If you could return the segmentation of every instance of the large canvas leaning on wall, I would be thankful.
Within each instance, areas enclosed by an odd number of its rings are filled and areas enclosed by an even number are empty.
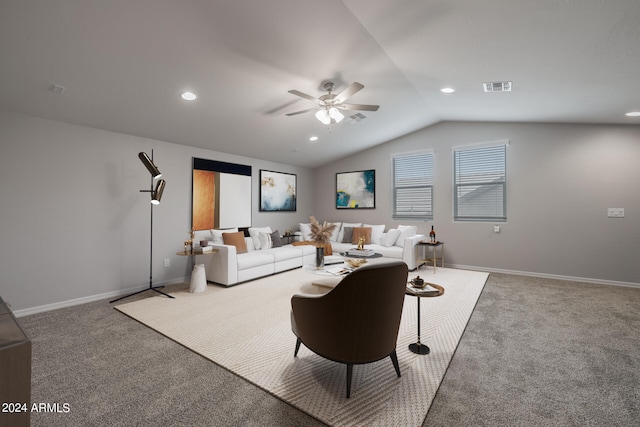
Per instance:
[[[196,230],[221,229],[238,227],[242,228],[251,227],[251,166],[197,158],[193,158],[192,226]]]
[[[336,209],[352,209],[375,208],[375,170],[365,170],[352,172],[336,173]]]
[[[297,191],[296,187],[297,176],[294,174],[283,173],[265,170],[260,170],[260,211],[296,211],[296,207]]]

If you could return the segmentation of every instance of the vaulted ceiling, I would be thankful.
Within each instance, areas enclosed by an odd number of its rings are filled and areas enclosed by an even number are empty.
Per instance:
[[[627,117],[624,113],[640,110],[640,2],[636,0],[268,0],[107,0],[3,0],[0,4],[0,109],[133,135],[312,168],[444,120],[640,124],[640,118]],[[324,93],[322,82],[332,80],[338,93],[354,80],[365,85],[348,102],[381,105],[377,112],[362,112],[366,118],[350,124],[348,118],[329,128],[316,120],[313,112],[289,117],[284,114],[315,106],[311,101],[287,93],[293,88],[316,97]],[[483,82],[512,81],[512,92],[484,93]],[[199,97],[190,103],[179,95],[189,89]],[[440,92],[443,87],[455,88],[454,95]]]

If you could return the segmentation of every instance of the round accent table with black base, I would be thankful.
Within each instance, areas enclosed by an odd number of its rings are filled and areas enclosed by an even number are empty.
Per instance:
[[[442,286],[430,283],[426,284],[424,289],[420,289],[413,287],[410,281],[407,285],[405,294],[417,297],[417,342],[408,345],[409,350],[417,354],[425,355],[430,353],[429,347],[425,344],[421,343],[420,314],[420,299],[424,297],[438,297],[444,294],[444,289]],[[425,289],[427,288],[432,288],[436,290]]]

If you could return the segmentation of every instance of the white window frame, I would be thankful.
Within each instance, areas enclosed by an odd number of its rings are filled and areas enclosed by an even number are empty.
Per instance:
[[[497,141],[491,143],[479,144],[457,147],[453,147],[453,221],[472,222],[507,222],[507,149],[510,141]]]
[[[433,219],[434,158],[434,150],[424,150],[417,152],[393,154],[391,158],[392,202],[392,219],[397,220],[417,220],[424,221]],[[418,206],[412,204],[411,200],[417,202]],[[425,196],[422,200],[417,196]]]

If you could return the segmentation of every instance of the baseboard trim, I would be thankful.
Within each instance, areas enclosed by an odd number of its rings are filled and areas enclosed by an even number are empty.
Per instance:
[[[569,276],[532,272],[521,271],[454,264],[448,264],[447,267],[450,268],[508,274],[524,276],[546,278],[596,284],[637,288],[640,288],[640,283],[627,282]],[[17,317],[21,317],[82,304],[115,297],[121,296],[138,291],[144,288],[132,288],[104,293],[40,306],[19,310],[12,312]],[[158,286],[169,285],[189,281],[189,277],[181,278],[155,284]]]
[[[498,273],[510,274],[515,275],[563,280],[577,282],[627,287],[640,288],[640,283],[607,280],[582,277],[567,276],[542,273],[521,271],[501,269],[489,268],[476,266],[472,266],[453,264],[451,264],[446,267],[459,269],[480,271]]]
[[[54,310],[73,306],[106,299],[114,298],[145,289],[146,288],[135,287],[127,289],[98,294],[80,298],[73,299],[35,307],[13,311],[14,316],[18,318],[31,315]],[[164,286],[189,281],[190,277],[186,277],[179,279],[175,279],[160,283],[154,283],[154,286]]]

